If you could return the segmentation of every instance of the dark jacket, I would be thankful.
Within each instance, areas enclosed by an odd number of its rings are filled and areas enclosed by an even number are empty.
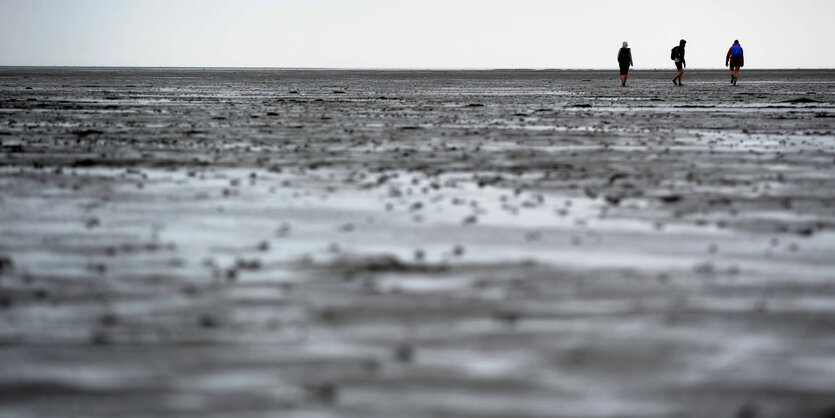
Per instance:
[[[685,57],[685,47],[682,45],[680,45],[676,47],[676,57],[675,61],[677,62],[681,62],[682,64],[686,66]]]
[[[621,66],[629,65],[633,65],[632,61],[631,50],[630,48],[620,48],[618,55],[618,61]]]

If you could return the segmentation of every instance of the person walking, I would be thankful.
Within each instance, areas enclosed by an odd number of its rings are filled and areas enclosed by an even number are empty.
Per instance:
[[[744,58],[743,49],[736,39],[733,44],[727,52],[725,65],[730,68],[731,84],[736,85],[739,75],[739,71],[742,66],[744,66]]]
[[[682,76],[686,67],[685,54],[685,50],[686,40],[681,39],[679,45],[673,48],[671,52],[671,57],[675,62],[676,67],[678,71],[676,75],[673,79],[673,84],[681,86],[682,84]]]
[[[618,53],[618,60],[620,71],[620,79],[623,87],[624,85],[625,87],[628,76],[628,71],[630,66],[633,66],[631,50],[628,46],[628,42],[624,41]]]

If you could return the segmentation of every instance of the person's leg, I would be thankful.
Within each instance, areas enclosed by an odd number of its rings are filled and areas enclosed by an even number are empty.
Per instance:
[[[624,84],[625,86],[626,79],[626,75],[621,74],[620,76],[620,80],[623,86]]]
[[[676,75],[677,76],[673,79],[675,80],[676,78],[678,81],[678,85],[681,85],[682,83],[682,77],[685,69],[681,68]]]
[[[739,66],[738,66],[734,68],[734,85],[738,81],[740,68]]]
[[[622,81],[624,86],[626,84],[628,77],[628,73],[623,76],[623,80]]]

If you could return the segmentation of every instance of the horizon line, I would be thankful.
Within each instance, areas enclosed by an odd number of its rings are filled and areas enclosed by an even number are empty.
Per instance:
[[[270,70],[293,71],[529,71],[533,72],[542,71],[618,71],[618,67],[590,68],[528,68],[522,67],[518,68],[458,67],[329,67],[287,67],[233,66],[139,66],[117,65],[0,65],[0,69],[27,69],[38,68],[61,69],[159,69],[202,70]],[[819,67],[775,67],[773,68],[747,68],[746,71],[822,71],[835,70],[835,68]],[[629,71],[673,71],[676,69],[667,67],[637,68],[633,67]],[[691,71],[714,71],[719,70],[726,71],[728,67],[697,67],[687,69]]]

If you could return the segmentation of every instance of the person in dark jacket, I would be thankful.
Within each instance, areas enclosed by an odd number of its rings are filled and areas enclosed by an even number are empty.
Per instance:
[[[738,40],[735,40],[733,44],[727,52],[725,65],[730,68],[731,84],[736,85],[738,78],[740,69],[744,64],[744,59],[743,50]]]
[[[631,50],[628,46],[628,42],[624,41],[618,53],[618,60],[620,71],[620,78],[623,87],[624,85],[625,87],[628,76],[628,71],[630,66],[633,66],[632,59]]]
[[[675,47],[674,55],[674,59],[676,67],[678,71],[676,75],[673,79],[673,84],[682,85],[682,76],[686,67],[685,56],[685,49],[686,41],[681,38],[679,46]]]

